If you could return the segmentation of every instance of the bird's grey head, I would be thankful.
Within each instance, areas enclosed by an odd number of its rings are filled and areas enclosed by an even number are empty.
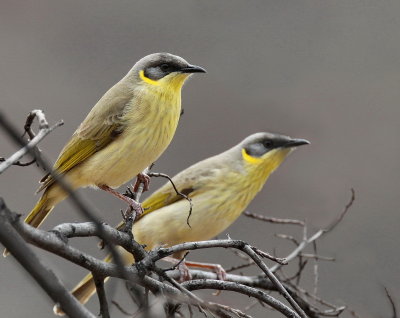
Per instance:
[[[141,76],[152,81],[157,81],[172,73],[183,73],[187,74],[196,73],[206,73],[205,69],[198,66],[189,64],[186,60],[178,56],[168,53],[154,53],[144,57],[137,62],[132,69],[132,71],[136,76],[141,77]]]
[[[257,158],[263,156],[272,150],[280,148],[292,148],[303,145],[309,144],[310,142],[304,139],[297,139],[293,138],[283,135],[265,132],[261,132],[249,136],[242,141],[239,145],[241,149],[244,149],[249,156]]]

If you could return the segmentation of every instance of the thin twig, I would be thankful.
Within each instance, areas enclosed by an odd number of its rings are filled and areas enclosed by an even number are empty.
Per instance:
[[[288,240],[292,242],[297,246],[301,245],[300,244],[297,240],[297,239],[290,235],[285,234],[281,234],[277,233],[279,234],[274,234],[275,237],[284,239]]]
[[[391,295],[386,287],[384,287],[385,292],[391,306],[392,312],[392,318],[396,318],[398,317],[397,314],[397,309],[394,301]]]
[[[326,228],[324,230],[325,233],[327,233],[331,231],[342,221],[344,217],[347,213],[350,208],[353,204],[355,200],[355,192],[354,188],[351,188],[351,197],[349,202],[347,203],[342,212],[336,220]]]
[[[298,263],[299,265],[297,278],[295,275],[296,279],[296,284],[299,286],[302,275],[304,269],[308,262],[308,260],[303,260],[302,254],[301,253],[298,257]]]
[[[332,304],[324,300],[316,295],[310,293],[306,290],[298,286],[291,284],[292,287],[306,296],[310,297],[311,298],[322,305],[327,306],[325,307],[331,308],[327,311],[323,311],[316,308],[315,309],[316,312],[322,315],[333,316],[337,315],[337,313],[340,313],[346,309],[346,306],[341,306],[339,307]]]
[[[304,221],[292,219],[284,219],[272,217],[268,217],[263,215],[252,213],[248,211],[245,211],[243,214],[248,217],[258,220],[270,223],[277,224],[290,224],[303,226],[305,225]]]
[[[19,161],[19,160],[13,163],[12,164],[12,165],[17,166],[25,167],[31,165],[36,162],[36,159],[32,159],[32,160],[27,162],[23,162]],[[0,162],[4,162],[7,160],[4,157],[0,157]]]
[[[227,273],[240,269],[246,268],[251,266],[255,264],[253,261],[250,261],[250,262],[234,266],[231,267],[225,270]]]
[[[179,266],[183,263],[185,262],[186,258],[189,253],[190,252],[186,252],[180,260],[178,260],[172,267],[162,270],[165,272],[172,271],[176,269],[179,269]]]
[[[317,295],[318,290],[319,272],[318,259],[316,258],[314,258],[314,267],[313,265],[314,271],[314,287],[313,294],[316,295]],[[317,247],[316,242],[315,240],[312,244],[313,246],[313,250],[315,255],[317,255]]]
[[[318,255],[314,254],[303,253],[299,254],[299,257],[314,259],[318,260],[327,261],[335,261],[335,259],[334,257],[330,257]]]
[[[112,299],[111,303],[116,306],[117,309],[123,314],[127,316],[132,316],[135,314],[127,312],[117,301],[113,300]]]
[[[301,277],[302,271],[303,271],[305,267],[308,262],[307,260],[304,261],[299,263],[299,265],[298,269],[296,273],[290,277],[285,277],[285,280],[283,281],[290,281],[294,279],[298,279],[296,283],[297,286],[299,283],[299,278]],[[282,268],[281,269],[282,271]]]
[[[189,206],[189,211],[187,219],[187,224],[190,228],[191,227],[189,221],[190,218],[192,213],[193,208],[193,204],[191,198],[190,198],[186,195],[178,190],[173,181],[172,178],[167,175],[168,174],[151,172],[148,175],[151,177],[162,177],[168,179],[177,195],[178,195],[185,199],[189,202],[190,208]]]
[[[245,254],[238,250],[234,249],[230,249],[231,252],[240,258],[246,261],[246,263],[234,266],[232,266],[231,268],[224,270],[227,272],[231,272],[240,269],[246,268],[252,265],[254,265],[254,261],[246,254]]]
[[[258,255],[264,258],[267,258],[279,264],[283,265],[287,265],[288,263],[288,261],[284,258],[278,258],[266,252],[262,251],[259,249],[255,247],[251,247],[254,252]]]

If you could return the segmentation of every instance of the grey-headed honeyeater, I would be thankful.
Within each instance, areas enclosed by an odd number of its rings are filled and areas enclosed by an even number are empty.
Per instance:
[[[190,64],[182,58],[168,53],[155,53],[140,59],[125,76],[105,93],[92,109],[62,150],[54,166],[54,170],[65,177],[73,189],[90,186],[99,188],[112,193],[137,208],[137,204],[133,200],[121,195],[113,190],[139,174],[162,154],[173,138],[179,119],[181,111],[181,90],[184,83],[192,73],[205,73],[203,68]],[[49,174],[41,180],[42,184],[38,191],[45,190],[41,198],[24,221],[32,226],[38,227],[55,206],[68,196]]]
[[[261,189],[270,175],[296,147],[310,143],[305,139],[294,139],[281,135],[263,132],[251,135],[232,148],[222,153],[199,162],[182,171],[172,178],[174,183],[179,191],[188,195],[193,204],[193,209],[190,219],[190,228],[187,223],[189,203],[175,192],[171,184],[167,183],[155,192],[142,203],[145,211],[141,217],[133,226],[133,234],[136,241],[145,245],[148,250],[161,246],[170,246],[185,242],[206,240],[212,238],[222,232],[236,220]],[[91,275],[87,275],[72,292],[80,302],[85,303],[95,292],[95,286]],[[127,264],[134,261],[131,254],[124,252]],[[181,253],[173,256],[177,258],[182,257]],[[56,307],[55,312],[60,314],[60,310]],[[110,257],[106,257],[106,261],[111,261]]]

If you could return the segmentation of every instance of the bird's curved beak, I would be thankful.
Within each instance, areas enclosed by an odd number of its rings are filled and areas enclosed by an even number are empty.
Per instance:
[[[286,143],[283,147],[286,148],[298,147],[298,146],[310,144],[311,143],[307,140],[303,139],[292,139]]]
[[[206,73],[206,70],[200,66],[192,65],[189,64],[188,66],[183,68],[179,70],[179,72],[184,73]]]

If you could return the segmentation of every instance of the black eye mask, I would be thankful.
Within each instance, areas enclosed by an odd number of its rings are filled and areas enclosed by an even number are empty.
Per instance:
[[[174,64],[168,63],[162,63],[164,64],[149,67],[144,70],[144,75],[148,78],[152,80],[158,80],[166,76],[171,73],[179,71],[182,67]]]

